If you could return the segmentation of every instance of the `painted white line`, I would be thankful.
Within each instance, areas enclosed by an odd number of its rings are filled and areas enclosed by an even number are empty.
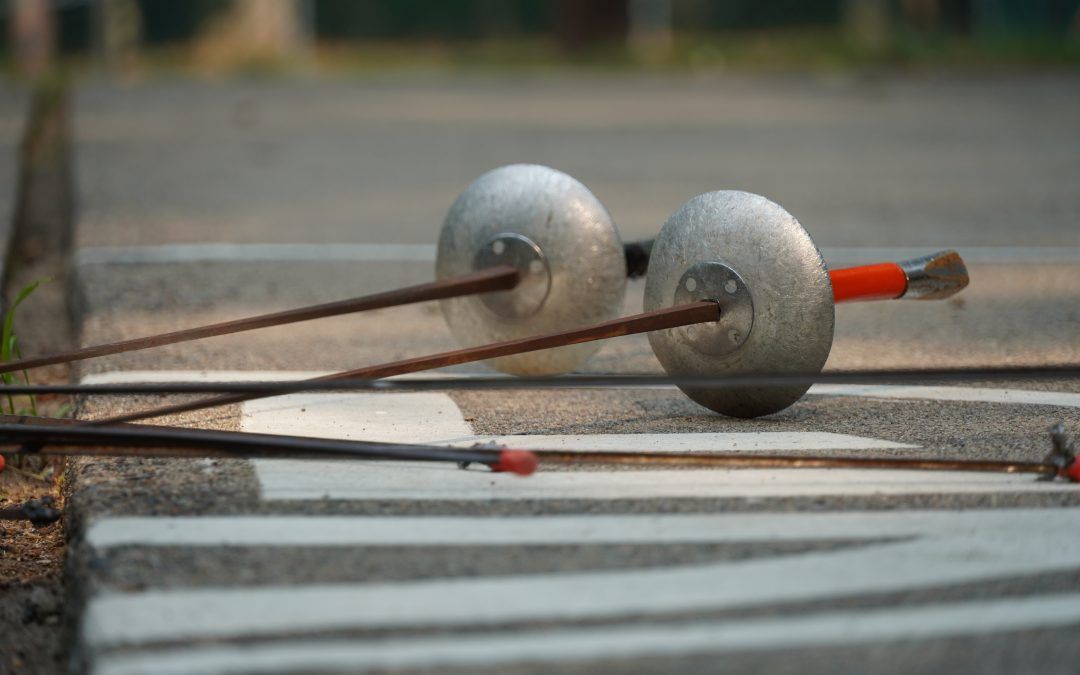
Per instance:
[[[84,542],[97,549],[126,546],[456,546],[706,542],[803,540],[807,534],[791,526],[805,524],[805,518],[752,513],[735,515],[584,515],[532,517],[366,516],[283,516],[107,517],[93,523],[86,531]],[[884,520],[892,537],[947,531],[952,525],[953,514],[939,511],[905,511],[903,515],[887,514],[868,519],[864,513],[818,513],[812,521],[814,538],[851,540],[879,538]]]
[[[142,383],[211,382],[296,380],[327,375],[331,371],[257,371],[225,370],[161,371],[131,370],[88,374],[79,380],[85,384],[119,384]]]
[[[1080,262],[1080,247],[1031,247],[1021,246],[1011,247],[957,246],[935,245],[923,247],[825,247],[821,249],[824,259],[832,266],[839,264],[860,264],[909,260],[950,248],[960,252],[966,263],[970,264],[1075,263]]]
[[[314,378],[331,374],[335,371],[298,371],[290,370],[268,371],[219,370],[205,371],[159,371],[131,370],[88,374],[81,379],[82,384],[113,384],[190,382],[195,383],[288,381]],[[489,369],[483,372],[454,370],[435,370],[401,375],[385,379],[392,380],[497,377],[510,379],[512,376],[501,374]]]
[[[414,262],[426,264],[434,263],[436,247],[432,245],[388,244],[178,244],[120,247],[89,247],[78,250],[73,258],[75,266],[133,264],[195,263],[202,262],[336,262],[340,261],[381,262]]]
[[[714,610],[892,592],[1076,569],[1080,558],[1080,539],[1062,536],[1052,522],[1070,522],[1080,515],[1080,508],[1049,510],[992,510],[950,513],[946,530],[894,542],[797,555],[665,568],[419,580],[406,582],[241,588],[223,587],[105,594],[90,601],[82,621],[84,642],[96,648],[143,644],[154,641],[258,636],[295,631],[403,627],[413,625],[464,626],[496,626],[510,621],[567,620]],[[905,520],[897,534],[907,534],[917,522],[903,514],[865,513],[862,518],[878,522],[880,537],[890,537],[890,522]],[[814,540],[816,514],[777,514],[791,530]]]
[[[872,449],[919,449],[919,446],[856,436],[824,432],[724,432],[672,433],[653,434],[526,435],[496,436],[494,442],[518,449],[551,449],[571,451],[614,451],[667,453],[736,451],[758,452],[801,450]],[[470,445],[471,440],[454,445]],[[473,437],[482,440],[492,437]]]
[[[286,435],[297,435],[390,442],[449,443],[458,440],[476,442],[472,429],[451,397],[442,392],[381,393],[369,392],[337,394],[294,394],[250,401],[243,404],[241,419],[241,430]]]
[[[685,498],[767,498],[780,497],[1021,493],[1046,494],[1077,491],[1075,484],[1038,482],[1026,475],[854,470],[845,469],[625,471],[539,472],[527,478],[484,471],[462,471],[455,468],[425,464],[350,462],[329,463],[279,460],[259,460],[255,464],[264,500],[315,500],[319,499],[488,501],[495,500],[596,500]]]
[[[329,244],[261,244],[209,243],[205,244],[174,244],[118,247],[85,247],[75,253],[74,266],[133,264],[192,263],[205,262],[286,262],[371,261],[433,263],[437,247],[428,244],[351,243]],[[960,250],[966,262],[972,264],[1053,263],[1080,263],[1080,247],[1028,247],[928,246],[924,247],[826,247],[822,249],[824,258],[833,266],[910,259],[948,248]]]
[[[880,399],[906,399],[1065,407],[1080,407],[1080,393],[1000,388],[912,385],[856,385],[816,384],[808,391],[808,395],[862,397]],[[91,375],[83,379],[84,383],[116,384],[138,382],[227,381],[253,381],[301,379],[326,374],[322,372],[290,371],[120,371]],[[437,372],[415,374],[396,379],[450,377],[466,377],[491,376],[491,373],[451,373]],[[672,385],[661,388],[676,390]]]
[[[1080,622],[1080,593],[842,612],[823,612],[791,618],[630,626],[466,635],[447,638],[276,642],[272,644],[163,650],[103,657],[92,671],[92,675],[229,675],[237,673],[287,673],[305,671],[348,672],[460,666],[490,667],[526,663],[567,663],[602,659],[723,653],[733,651],[781,651],[787,649],[909,640],[935,639],[1074,625]]]
[[[869,398],[922,400],[1051,406],[1080,408],[1080,393],[1007,389],[980,388],[948,386],[870,385],[839,385],[819,384],[813,386],[809,392],[813,395],[834,396],[849,396]]]

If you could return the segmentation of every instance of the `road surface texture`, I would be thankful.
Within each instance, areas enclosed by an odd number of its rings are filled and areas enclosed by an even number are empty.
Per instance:
[[[764,673],[1073,672],[1080,653],[1080,545],[1068,528],[1080,514],[1080,487],[1021,476],[858,471],[546,470],[528,479],[449,467],[346,462],[93,460],[72,469],[68,518],[77,623],[75,665],[97,675],[146,673],[751,671]],[[829,368],[1080,362],[1080,77],[822,80],[796,78],[699,80],[638,78],[393,80],[81,86],[74,101],[78,210],[74,278],[80,340],[86,345],[429,280],[437,231],[454,196],[487,169],[513,162],[547,163],[581,179],[607,205],[627,240],[650,236],[681,203],[700,192],[733,187],[765,194],[798,217],[834,265],[956,246],[970,258],[973,285],[952,301],[841,306]],[[1059,420],[1080,432],[1080,382],[985,383],[882,387],[820,386],[788,411],[754,421],[727,419],[696,406],[675,389],[294,395],[190,414],[168,421],[214,428],[382,440],[467,443],[493,439],[523,447],[774,452],[1041,460],[1049,448],[1048,428]],[[282,377],[350,368],[455,347],[436,305],[419,305],[217,339],[84,363],[79,377],[92,382]],[[644,336],[612,340],[585,367],[590,372],[659,372]],[[87,401],[79,413],[89,418],[158,402],[140,398]],[[629,284],[625,311],[640,309],[643,283]]]

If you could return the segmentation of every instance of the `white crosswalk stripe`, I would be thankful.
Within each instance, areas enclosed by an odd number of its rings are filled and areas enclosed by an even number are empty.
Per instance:
[[[1021,493],[1046,494],[1076,491],[1074,484],[1036,482],[1031,476],[1011,474],[959,473],[937,474],[920,471],[881,471],[844,469],[628,471],[540,472],[525,479],[513,475],[459,470],[454,467],[424,463],[329,463],[282,460],[259,460],[255,462],[264,500],[368,499],[451,500],[475,501],[532,499],[543,500],[573,499],[587,501],[625,499],[768,497]]]
[[[1062,509],[909,510],[897,512],[499,516],[244,516],[108,518],[89,525],[85,543],[100,553],[143,547],[445,547],[474,547],[711,544],[771,545],[781,542],[847,542],[846,547],[738,560],[619,569],[303,585],[210,586],[102,593],[87,603],[80,638],[96,658],[95,675],[185,672],[228,673],[316,667],[330,672],[551,662],[774,647],[783,636],[787,645],[832,645],[987,633],[1080,623],[1080,596],[1069,595],[831,611],[739,621],[702,619],[679,624],[619,624],[625,616],[653,617],[806,601],[818,602],[1076,570],[1080,544],[1061,536],[1047,522],[1076,520],[1080,507]],[[253,462],[264,502],[324,499],[425,501],[586,500],[963,493],[1057,493],[1076,490],[1072,484],[1035,482],[1029,476],[905,471],[817,470],[733,470],[540,472],[529,478],[423,463],[260,461]],[[840,434],[799,432],[478,436],[448,394],[426,393],[299,394],[245,403],[240,422],[246,431],[462,445],[491,440],[516,446],[666,452],[701,451],[897,450],[921,452],[917,446]],[[325,631],[404,631],[417,626],[469,627],[473,636],[335,640],[278,639],[279,635]],[[602,621],[598,627],[497,632],[497,625]],[[938,391],[945,400],[997,403],[1001,396],[987,392]],[[169,643],[206,640],[255,640],[250,645],[170,648]],[[900,397],[930,396],[930,388],[891,392]],[[1051,391],[1025,402],[1045,405]],[[281,374],[256,373],[242,379],[267,379]],[[191,381],[196,373],[159,375]]]
[[[512,665],[518,663],[556,664],[607,658],[669,657],[689,653],[720,654],[733,651],[776,651],[780,646],[792,648],[859,644],[885,640],[938,639],[1039,627],[1068,626],[1080,623],[1080,593],[999,600],[934,604],[921,607],[814,613],[792,618],[575,629],[505,633],[485,633],[447,638],[328,641],[284,641],[240,647],[198,647],[111,656],[102,660],[92,675],[183,675],[196,672],[205,675],[226,675],[249,672],[286,673],[307,670],[348,673],[382,669]]]
[[[432,625],[455,626],[644,615],[715,610],[916,589],[1072,569],[1080,558],[1080,540],[1064,537],[1048,524],[1050,512],[1037,509],[928,513],[858,513],[862,538],[891,540],[853,548],[740,561],[631,570],[421,580],[407,582],[237,588],[223,587],[110,594],[93,599],[87,610],[83,633],[89,643],[109,647],[167,640],[264,636],[283,632]],[[854,514],[764,514],[751,522],[776,540],[817,540],[840,534]],[[736,541],[747,534],[740,515],[727,515],[732,531],[714,533],[718,540]],[[1053,517],[1069,523],[1080,515],[1080,508],[1053,513]],[[506,543],[522,543],[519,534]]]

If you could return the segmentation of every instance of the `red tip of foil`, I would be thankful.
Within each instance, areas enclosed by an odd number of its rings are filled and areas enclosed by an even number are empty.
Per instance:
[[[1073,482],[1080,483],[1080,459],[1072,461],[1072,464],[1065,468],[1062,472],[1066,478]]]
[[[1,473],[4,469],[6,464],[6,461],[3,455],[0,455],[0,471]]]
[[[532,452],[521,450],[503,450],[500,454],[499,461],[491,467],[494,472],[509,472],[524,476],[530,475],[536,471],[539,463],[538,457]]]

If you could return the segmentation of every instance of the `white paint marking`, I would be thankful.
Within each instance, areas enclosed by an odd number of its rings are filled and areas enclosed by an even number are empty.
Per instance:
[[[431,263],[435,260],[436,246],[424,244],[359,243],[321,244],[265,244],[206,243],[82,248],[75,255],[75,266],[101,265],[218,262],[285,262],[370,261]],[[929,246],[922,247],[827,247],[821,250],[831,266],[906,260],[949,248],[960,250],[967,264],[1060,263],[1080,263],[1080,247],[1029,247]]]
[[[950,249],[958,250],[967,264],[1007,264],[1028,263],[1047,264],[1080,262],[1080,247],[1002,247],[933,245],[924,247],[825,247],[821,249],[823,256],[831,267],[840,264],[849,265],[909,260],[922,257],[935,252]]]
[[[777,651],[800,648],[907,640],[936,639],[1073,625],[1080,622],[1080,593],[842,612],[823,612],[791,618],[608,627],[463,635],[446,638],[272,642],[267,644],[161,650],[104,657],[91,672],[95,675],[229,675],[237,673],[287,673],[304,671],[353,672],[368,670],[507,666],[518,663],[563,663],[616,658],[669,657],[737,651]]]
[[[791,526],[807,522],[802,518],[750,513],[738,515],[585,515],[533,517],[363,516],[217,516],[195,517],[107,517],[92,523],[85,535],[85,544],[100,549],[124,546],[435,546],[648,543],[803,540],[807,534]],[[813,520],[814,538],[855,540],[879,538],[883,520],[887,520],[890,537],[909,536],[947,530],[953,515],[938,511],[905,511],[903,516],[865,518],[865,513],[840,513],[820,514]]]
[[[329,373],[329,371],[246,371],[238,370],[156,371],[134,370],[132,371],[115,371],[89,374],[80,379],[83,384],[175,383],[180,382],[233,382],[237,381],[250,382],[295,380],[318,377]]]
[[[286,435],[296,435],[389,442],[442,443],[457,440],[476,441],[470,426],[451,397],[444,393],[430,392],[388,393],[294,394],[244,402],[241,417],[241,430]]]
[[[435,260],[435,245],[384,244],[246,244],[213,243],[209,244],[176,244],[121,247],[85,247],[75,253],[75,266],[131,264],[195,263],[202,262],[335,262],[339,261],[382,262],[414,262],[429,264]]]
[[[83,638],[94,650],[160,640],[265,636],[279,632],[431,625],[498,625],[508,621],[559,620],[716,609],[934,587],[954,583],[1076,569],[1080,545],[1046,527],[1046,510],[921,513],[763,514],[731,516],[565,517],[534,519],[417,518],[307,519],[299,526],[274,518],[243,521],[191,519],[160,532],[160,521],[104,523],[90,535],[104,546],[137,542],[261,545],[304,539],[303,544],[401,545],[641,542],[899,538],[907,539],[851,549],[746,561],[642,570],[426,580],[396,583],[319,585],[303,587],[217,588],[104,595],[91,601],[84,618]],[[1028,476],[851,471],[695,471],[542,473],[528,480],[423,464],[277,462],[256,463],[266,496],[273,498],[348,497],[367,499],[609,499],[618,497],[842,494],[1046,491],[1073,490],[1070,485],[1033,483]],[[422,433],[435,442],[465,442],[471,430],[445,394],[297,395],[249,407],[242,421],[247,429],[280,433],[310,431],[312,425],[335,437],[354,434],[391,440],[416,437],[415,419],[433,420]],[[536,643],[515,635],[494,637],[503,651],[491,651],[490,641],[415,640],[395,651],[369,650],[372,665],[423,663],[527,660]],[[806,634],[808,640],[855,640],[860,626],[874,624],[873,611],[757,622],[762,644],[784,634]],[[598,658],[625,652],[625,644],[671,644],[666,628],[633,628],[615,629],[611,637],[553,630],[554,648],[569,659],[593,649]],[[947,607],[942,622],[974,626],[972,632],[985,632],[986,607]],[[1008,613],[1016,628],[1075,620],[1075,610],[1063,621],[1053,602],[1028,615]],[[881,613],[880,635],[904,635],[896,610]],[[685,443],[741,441],[731,434],[686,434]],[[937,614],[918,608],[909,619],[913,630],[933,624]],[[557,438],[565,444],[626,442],[617,436]],[[758,436],[763,448],[808,439]],[[852,437],[820,435],[809,442],[860,442]],[[712,631],[752,630],[751,624],[709,626]],[[1080,508],[1053,512],[1067,521],[1080,514]],[[743,635],[730,644],[744,647],[754,639]],[[553,443],[552,437],[530,437],[523,442]],[[228,528],[241,533],[226,542]],[[702,643],[719,644],[711,633]],[[297,530],[288,540],[278,533]]]
[[[84,641],[98,649],[156,641],[269,635],[281,632],[436,625],[440,626],[497,625],[512,621],[556,621],[725,609],[903,591],[1076,569],[1080,560],[1080,538],[1064,537],[1048,518],[1070,523],[1080,515],[1078,507],[1053,510],[992,510],[944,513],[931,532],[897,542],[798,555],[664,568],[418,580],[409,582],[241,588],[223,587],[106,594],[91,600],[83,619]],[[832,514],[762,514],[775,519],[772,526],[815,539],[816,526]],[[921,523],[903,513],[863,513],[862,518],[879,525],[879,537],[890,537],[890,525],[900,522],[897,534],[906,534]]]
[[[741,498],[945,494],[1040,493],[1074,492],[1077,488],[1073,484],[1036,482],[1030,475],[854,470],[845,469],[727,470],[540,472],[527,478],[478,470],[465,472],[449,466],[415,463],[340,462],[334,463],[276,460],[260,460],[255,464],[264,500],[311,500],[316,499],[489,501],[494,500],[595,500],[685,498]]]
[[[1080,408],[1080,393],[1076,393],[1011,389],[1001,389],[946,386],[876,385],[839,385],[819,384],[813,386],[809,392],[813,395],[836,396],[848,396],[885,399],[904,399],[1005,404],[1036,405]]]
[[[860,385],[816,384],[809,390],[808,395],[863,397],[881,399],[909,399],[1023,405],[1036,405],[1080,408],[1080,393],[1017,389],[948,386],[906,385]],[[250,381],[284,380],[299,379],[326,374],[321,372],[283,371],[120,371],[90,375],[82,380],[88,384],[114,384],[138,382]],[[465,373],[438,371],[429,373],[421,373],[394,379],[492,376],[492,373]],[[673,385],[653,388],[676,389]]]
[[[919,446],[841,434],[822,432],[733,432],[727,433],[598,434],[578,435],[518,435],[495,437],[494,442],[518,449],[551,449],[571,451],[614,451],[667,453],[732,451],[755,452],[798,450],[873,449],[918,449]],[[469,445],[471,441],[454,445]],[[493,437],[474,437],[483,440]]]

